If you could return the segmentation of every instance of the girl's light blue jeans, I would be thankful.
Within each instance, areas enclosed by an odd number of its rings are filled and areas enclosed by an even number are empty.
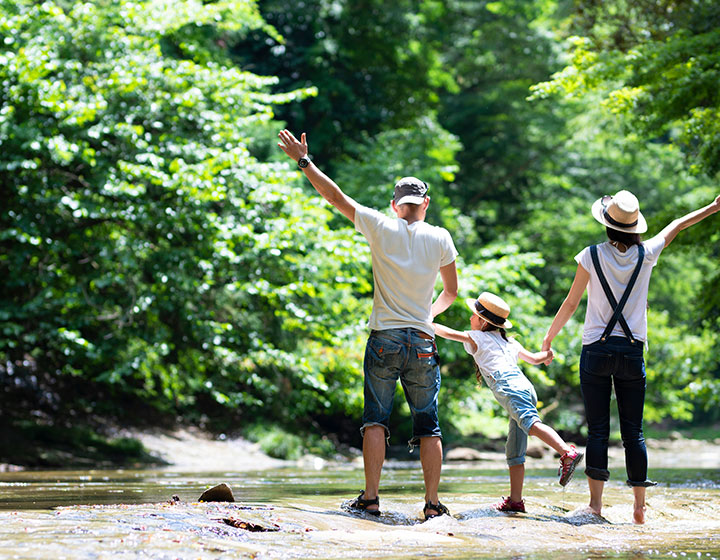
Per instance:
[[[508,467],[524,463],[527,449],[528,433],[534,423],[541,421],[537,409],[537,395],[532,384],[519,368],[504,372],[497,372],[493,374],[494,379],[487,376],[483,376],[498,402],[508,413],[510,417],[505,451]]]

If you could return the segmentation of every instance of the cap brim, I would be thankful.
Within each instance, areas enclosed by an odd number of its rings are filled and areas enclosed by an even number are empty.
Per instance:
[[[420,196],[408,195],[401,198],[394,203],[398,205],[409,203],[412,204],[422,204],[426,197]]]
[[[646,232],[648,228],[647,223],[642,213],[638,211],[638,223],[632,227],[624,228],[611,224],[605,219],[602,202],[602,197],[593,203],[591,210],[593,217],[600,223],[612,229],[627,233],[636,233],[640,234]]]
[[[512,328],[512,324],[507,318],[503,324],[498,324],[479,314],[476,309],[475,306],[476,299],[468,298],[464,300],[466,304],[473,314],[481,318],[491,324],[497,327],[507,329]]]

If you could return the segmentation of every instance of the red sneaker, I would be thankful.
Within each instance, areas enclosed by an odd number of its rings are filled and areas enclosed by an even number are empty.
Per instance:
[[[493,507],[498,510],[502,512],[520,512],[525,513],[526,511],[524,503],[524,499],[517,502],[510,499],[510,497],[503,497],[503,500],[493,505]]]
[[[567,485],[571,479],[577,466],[584,456],[584,454],[575,450],[575,447],[571,445],[570,450],[562,455],[560,459],[560,466],[558,472],[559,480],[559,484],[563,486]],[[569,458],[569,462],[565,460]]]

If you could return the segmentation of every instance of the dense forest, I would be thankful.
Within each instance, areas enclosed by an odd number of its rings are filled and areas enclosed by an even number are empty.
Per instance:
[[[110,427],[186,424],[251,437],[283,457],[358,445],[362,398],[362,356],[373,295],[368,244],[315,191],[277,147],[277,131],[306,132],[313,160],[359,203],[388,211],[394,181],[410,174],[430,184],[429,222],[448,228],[459,251],[460,298],[439,320],[457,329],[470,325],[463,299],[489,289],[511,303],[515,337],[535,350],[574,277],[576,253],[605,235],[588,210],[597,197],[627,188],[638,196],[652,235],[676,217],[711,201],[720,191],[720,4],[712,0],[298,0],[100,0],[95,2],[0,0],[0,429],[29,438],[84,426],[90,433],[111,434]],[[681,234],[656,268],[650,288],[647,422],[704,425],[720,420],[720,219],[714,217]],[[472,362],[458,343],[438,341],[442,361],[441,422],[447,441],[501,434],[507,420],[490,393],[477,387]],[[549,367],[523,366],[539,392],[541,414],[558,429],[581,438],[584,429],[578,377],[582,308],[554,343],[557,357]],[[407,438],[409,413],[399,391],[394,419],[396,444]],[[0,461],[16,460],[6,439]]]

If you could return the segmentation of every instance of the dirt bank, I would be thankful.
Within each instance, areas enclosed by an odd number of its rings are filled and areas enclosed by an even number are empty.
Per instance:
[[[271,458],[261,451],[257,445],[243,439],[217,439],[199,430],[191,429],[182,429],[172,432],[136,432],[129,435],[141,442],[148,453],[165,461],[174,470],[212,471],[231,470],[261,470],[296,464]],[[647,442],[650,468],[686,468],[690,466],[701,468],[720,468],[720,437],[712,441],[678,438],[658,440],[651,439]],[[483,451],[476,454],[477,460],[471,462],[481,468],[505,468],[504,452]],[[542,458],[527,457],[527,468],[553,468],[557,466],[556,454],[549,448],[545,448]],[[624,467],[624,450],[620,444],[610,446],[609,459],[611,468]],[[327,462],[319,458],[309,457],[303,460],[313,466]],[[407,459],[418,461],[417,451]],[[361,458],[357,450],[356,462],[361,466]],[[457,462],[446,459],[445,464],[450,465]]]
[[[167,432],[154,431],[148,432],[136,432],[127,435],[140,441],[148,453],[168,463],[168,469],[214,472],[225,470],[261,470],[283,466],[286,462],[271,458],[260,450],[257,445],[243,439],[235,439],[227,438],[219,439],[199,430],[190,428]]]

